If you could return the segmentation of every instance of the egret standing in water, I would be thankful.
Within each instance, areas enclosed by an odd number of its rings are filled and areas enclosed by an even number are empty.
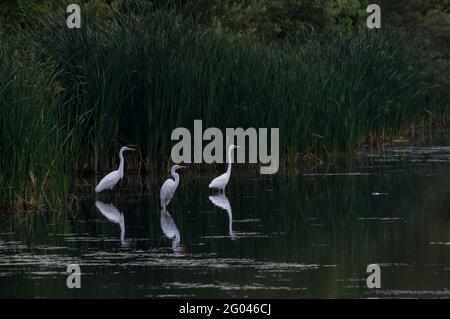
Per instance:
[[[104,177],[98,184],[95,189],[96,192],[100,192],[106,189],[110,189],[112,190],[114,186],[118,183],[119,180],[123,178],[124,174],[124,161],[123,152],[126,151],[135,151],[135,149],[133,148],[124,146],[120,150],[119,154],[120,160],[119,168],[117,170],[113,171]]]
[[[220,191],[223,193],[225,192],[225,188],[230,178],[231,174],[231,170],[232,162],[231,153],[234,148],[240,148],[240,146],[232,145],[230,145],[228,151],[228,166],[227,171],[223,174],[213,179],[209,185],[209,188],[215,189]]]
[[[177,165],[173,165],[171,169],[171,175],[174,179],[173,180],[169,178],[163,184],[160,191],[160,199],[161,207],[165,210],[167,205],[169,204],[179,184],[179,179],[180,179],[179,175],[176,171],[177,169],[186,168],[183,166]]]

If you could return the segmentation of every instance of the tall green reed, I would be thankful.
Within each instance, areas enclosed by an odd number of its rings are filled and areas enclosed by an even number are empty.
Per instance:
[[[2,154],[0,161],[0,195],[2,199],[2,204],[9,203],[19,210],[33,209],[58,205],[67,198],[73,176],[74,162],[73,156],[76,151],[77,144],[74,139],[74,130],[61,120],[61,115],[65,110],[65,106],[58,96],[59,86],[55,78],[55,73],[52,65],[38,60],[31,54],[23,44],[7,40],[0,43],[0,149]]]
[[[173,12],[157,11],[142,15],[122,15],[116,12],[101,19],[94,15],[87,17],[84,28],[80,31],[64,29],[62,18],[58,23],[46,22],[47,28],[41,28],[34,43],[45,55],[52,55],[62,69],[62,82],[80,89],[74,94],[69,94],[80,113],[90,112],[91,129],[87,133],[86,154],[100,152],[103,157],[123,140],[140,145],[148,159],[163,160],[170,150],[170,133],[177,125],[192,128],[194,119],[202,119],[205,126],[230,127],[280,127],[282,152],[289,156],[310,152],[321,156],[338,151],[351,152],[370,137],[392,136],[411,123],[425,117],[423,101],[428,89],[423,82],[423,71],[428,61],[418,52],[416,47],[389,34],[370,32],[350,35],[318,36],[296,45],[270,45],[251,39],[203,29],[189,21],[183,20]]]
[[[66,28],[63,12],[40,17],[18,35],[21,41],[27,44],[39,61],[34,72],[42,72],[43,65],[52,64],[52,82],[42,87],[58,87],[57,94],[45,96],[49,101],[35,108],[44,112],[55,108],[56,117],[52,122],[57,130],[72,132],[73,139],[69,139],[70,149],[64,155],[77,164],[77,169],[90,168],[96,171],[112,166],[109,161],[122,144],[138,144],[147,162],[161,168],[167,161],[171,145],[170,136],[173,129],[180,126],[192,129],[194,119],[202,119],[205,127],[280,127],[280,151],[284,159],[294,160],[298,155],[311,153],[323,159],[341,151],[351,156],[359,145],[381,138],[390,138],[412,123],[446,116],[449,97],[444,88],[431,87],[426,81],[426,67],[433,61],[419,51],[416,45],[399,36],[381,31],[328,36],[318,35],[287,44],[265,43],[254,39],[204,28],[170,10],[134,10],[126,14],[115,11],[99,13],[88,8],[84,12],[82,29]],[[11,177],[4,185],[11,183]]]

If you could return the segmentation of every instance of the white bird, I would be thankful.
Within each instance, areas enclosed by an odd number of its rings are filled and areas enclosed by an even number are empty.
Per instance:
[[[97,209],[111,222],[119,224],[120,230],[120,239],[122,243],[122,244],[126,244],[125,239],[125,228],[124,215],[116,208],[111,204],[106,204],[100,201],[96,201],[95,205],[96,205]]]
[[[119,168],[116,170],[111,172],[104,177],[98,184],[95,189],[97,193],[102,191],[106,189],[110,189],[112,190],[114,186],[118,183],[119,180],[123,178],[124,174],[124,163],[123,152],[126,151],[133,151],[136,149],[124,146],[120,150],[119,154],[120,160]]]
[[[232,145],[230,145],[228,151],[228,166],[227,171],[223,174],[213,179],[209,185],[209,188],[216,189],[223,192],[224,194],[225,188],[230,178],[231,174],[231,170],[232,162],[231,153],[234,148],[240,148],[240,146]]]
[[[164,234],[168,239],[172,240],[172,247],[174,251],[175,251],[180,242],[180,234],[178,229],[172,217],[168,211],[162,208],[161,212],[161,216],[160,220],[161,228]]]
[[[227,211],[228,215],[229,229],[229,234],[231,238],[232,239],[236,239],[235,238],[232,227],[233,220],[232,215],[232,211],[230,203],[227,197],[223,194],[219,194],[217,195],[209,196],[209,199],[214,205]]]
[[[179,174],[175,171],[178,169],[184,168],[184,166],[177,165],[173,165],[171,169],[171,175],[174,179],[173,180],[169,178],[163,184],[160,191],[160,199],[161,207],[166,210],[166,207],[170,202],[179,184]]]

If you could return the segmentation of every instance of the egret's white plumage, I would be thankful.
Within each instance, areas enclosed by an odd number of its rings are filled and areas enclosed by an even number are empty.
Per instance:
[[[106,175],[99,183],[96,187],[95,190],[97,193],[102,191],[106,189],[110,189],[112,190],[113,188],[118,182],[122,177],[117,171],[113,171]]]
[[[174,165],[171,169],[171,176],[175,179],[167,179],[163,184],[160,191],[160,200],[161,206],[164,210],[170,202],[179,184],[179,175],[176,171],[177,169],[184,168],[183,166],[178,165]]]
[[[125,146],[120,149],[119,155],[120,161],[119,168],[116,170],[111,172],[104,177],[98,184],[95,189],[96,192],[100,192],[106,189],[110,189],[112,190],[115,185],[119,182],[119,180],[123,178],[124,172],[124,163],[123,152],[126,151],[130,151],[135,150],[135,149],[128,147]]]
[[[241,148],[238,146],[234,145],[230,145],[228,151],[228,166],[227,171],[223,174],[213,179],[209,185],[209,188],[216,189],[220,191],[224,192],[226,186],[230,178],[231,174],[231,170],[232,162],[231,153],[234,148]]]

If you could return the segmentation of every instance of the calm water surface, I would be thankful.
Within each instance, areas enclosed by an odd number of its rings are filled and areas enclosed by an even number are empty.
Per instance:
[[[113,200],[108,193],[96,198],[93,192],[94,180],[80,180],[78,186],[79,207],[75,214],[59,213],[38,213],[23,217],[0,216],[0,297],[66,298],[71,297],[264,297],[287,298],[323,297],[328,298],[408,297],[450,298],[450,148],[440,147],[429,148],[409,147],[392,149],[381,155],[367,155],[351,167],[323,166],[310,171],[278,173],[272,176],[259,175],[256,171],[234,172],[225,196],[214,196],[207,186],[213,175],[181,176],[182,183],[167,211],[160,211],[158,196],[163,177],[151,176],[151,180],[144,181],[129,175]],[[81,289],[67,289],[66,284],[66,266],[73,263],[79,264],[82,272]],[[367,289],[366,284],[366,266],[377,262],[381,267],[381,289]]]

